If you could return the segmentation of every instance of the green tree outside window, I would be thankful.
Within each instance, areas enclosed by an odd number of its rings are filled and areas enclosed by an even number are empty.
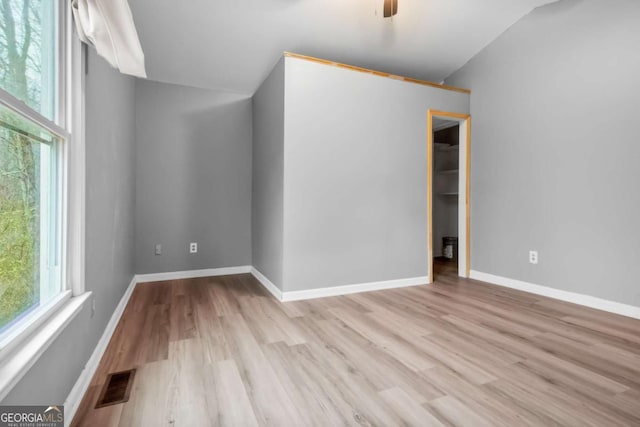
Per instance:
[[[5,107],[0,110],[0,331],[21,315],[40,303],[40,219],[42,199],[41,189],[42,155],[51,148],[54,138],[48,132]],[[57,96],[56,56],[57,48],[57,0],[0,0],[0,87],[49,119],[55,120],[54,114]]]

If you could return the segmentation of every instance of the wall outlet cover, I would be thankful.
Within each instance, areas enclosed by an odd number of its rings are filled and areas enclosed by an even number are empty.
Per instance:
[[[193,242],[191,243],[190,244],[190,253],[197,253],[198,249],[198,245],[197,242]]]

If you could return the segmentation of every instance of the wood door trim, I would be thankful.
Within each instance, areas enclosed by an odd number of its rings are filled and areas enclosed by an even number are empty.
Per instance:
[[[471,90],[459,87],[446,85],[424,80],[417,79],[388,73],[356,66],[346,64],[319,58],[299,54],[285,51],[283,54],[284,57],[290,57],[314,62],[336,67],[343,68],[355,71],[371,74],[378,76],[422,85],[461,93],[470,94]]]
[[[470,277],[470,199],[471,135],[471,118],[470,114],[450,112],[438,110],[429,109],[427,113],[427,218],[428,248],[429,257],[428,266],[429,282],[434,283],[433,270],[433,167],[433,116],[459,120],[466,123],[465,172],[466,170],[465,184],[466,188],[465,193],[465,256],[466,261],[465,268],[465,277]]]
[[[431,110],[428,110],[427,129],[428,134],[427,137],[427,188],[427,230],[428,252],[429,259],[428,266],[429,285],[434,282],[433,265],[433,222],[432,218],[433,208],[432,209],[433,197],[432,193],[433,191],[433,131],[433,115]]]

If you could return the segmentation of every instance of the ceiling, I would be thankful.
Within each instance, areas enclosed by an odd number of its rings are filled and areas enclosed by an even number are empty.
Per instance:
[[[555,0],[399,0],[399,13],[391,19],[382,17],[382,0],[193,0],[182,2],[171,0],[129,0],[145,55],[149,79],[191,86],[253,94],[278,60],[284,50],[411,77],[439,82],[458,69],[489,43],[532,9]]]

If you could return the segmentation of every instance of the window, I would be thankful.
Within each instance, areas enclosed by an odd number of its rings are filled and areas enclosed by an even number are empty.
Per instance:
[[[59,93],[58,76],[58,67],[60,63],[58,43],[58,9],[57,2],[49,0],[2,0],[0,4],[0,57],[1,65],[0,84],[2,88],[48,119],[55,121],[58,112],[56,106]]]
[[[65,222],[67,194],[65,180],[68,170],[68,145],[71,141],[68,123],[66,86],[68,78],[65,72],[66,66],[67,36],[66,27],[68,3],[49,0],[1,0],[0,5],[0,353],[4,350],[9,340],[47,313],[63,299],[71,295],[65,280],[65,250],[67,231]]]

